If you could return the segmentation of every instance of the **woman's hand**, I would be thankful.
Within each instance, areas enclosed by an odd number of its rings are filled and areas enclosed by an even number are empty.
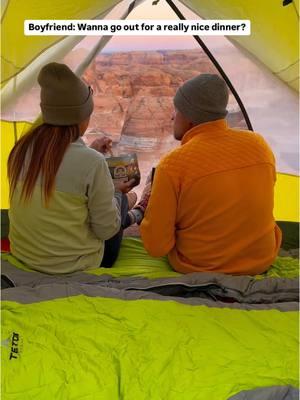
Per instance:
[[[114,182],[115,188],[116,190],[121,192],[124,193],[128,193],[133,187],[135,183],[135,179],[131,179],[130,181],[124,182]]]
[[[105,136],[103,136],[101,137],[96,139],[91,143],[89,147],[97,151],[103,153],[101,154],[106,154],[108,151],[111,155],[112,153],[112,141],[109,137]]]

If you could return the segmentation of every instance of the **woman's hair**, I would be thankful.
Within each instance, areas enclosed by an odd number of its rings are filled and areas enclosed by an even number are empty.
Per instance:
[[[79,125],[65,126],[55,126],[47,124],[42,124],[29,132],[23,136],[18,140],[10,153],[8,160],[8,178],[10,186],[10,200],[12,200],[18,181],[22,181],[22,189],[20,199],[24,201],[30,200],[37,180],[40,174],[42,191],[45,204],[47,206],[54,190],[55,178],[64,155],[69,145],[80,137]]]

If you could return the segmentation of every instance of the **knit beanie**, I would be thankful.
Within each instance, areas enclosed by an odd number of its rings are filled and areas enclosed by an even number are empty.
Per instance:
[[[174,105],[187,119],[195,125],[224,118],[227,114],[226,106],[227,106],[229,94],[226,84],[218,75],[212,74],[201,74],[185,82],[177,91],[174,98]]]
[[[93,99],[91,89],[78,77],[73,73],[67,65],[52,62],[46,65],[41,69],[38,78],[38,82],[41,87],[41,101],[40,105],[44,122],[53,125],[63,126],[79,124],[90,116],[93,110]]]

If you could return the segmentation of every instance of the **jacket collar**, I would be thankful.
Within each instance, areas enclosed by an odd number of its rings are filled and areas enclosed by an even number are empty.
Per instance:
[[[79,137],[77,140],[72,143],[73,144],[79,145],[86,146],[85,142],[83,141],[82,137]]]
[[[186,132],[181,141],[182,146],[183,145],[190,141],[193,138],[198,135],[201,135],[201,139],[215,139],[218,137],[228,134],[228,125],[225,119],[220,119],[218,120],[201,124],[198,125]]]

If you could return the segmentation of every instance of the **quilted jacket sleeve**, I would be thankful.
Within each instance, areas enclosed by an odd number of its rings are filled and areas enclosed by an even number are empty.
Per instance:
[[[141,227],[141,234],[144,245],[150,255],[156,257],[167,255],[175,245],[175,226],[177,202],[177,195],[175,186],[167,172],[163,168],[159,167],[156,170],[155,177],[150,198]]]

